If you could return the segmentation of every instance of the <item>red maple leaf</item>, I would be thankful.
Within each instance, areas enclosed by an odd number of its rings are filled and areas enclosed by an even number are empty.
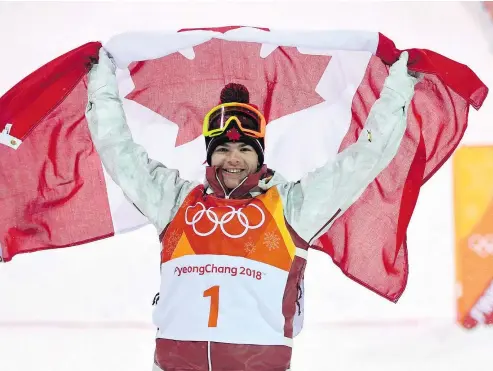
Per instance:
[[[136,101],[178,125],[179,130],[176,142],[177,146],[185,144],[201,135],[203,118],[211,108],[218,104],[221,90],[227,83],[234,82],[244,84],[250,92],[250,102],[258,106],[268,122],[323,102],[323,98],[314,91],[330,60],[330,56],[317,56],[300,54],[295,47],[279,47],[265,59],[260,57],[261,44],[250,42],[235,42],[213,39],[194,48],[195,58],[191,61],[178,52],[158,59],[134,63],[129,66],[130,72],[136,87],[126,98]]]
[[[236,128],[232,128],[226,132],[226,137],[227,135],[228,139],[234,142],[234,141],[238,141],[241,137],[241,136],[237,129]]]

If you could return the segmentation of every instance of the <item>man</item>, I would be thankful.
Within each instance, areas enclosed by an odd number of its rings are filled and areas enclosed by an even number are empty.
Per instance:
[[[264,161],[265,118],[249,101],[248,91],[243,85],[228,84],[221,93],[221,103],[205,116],[203,131],[207,148],[206,183],[201,184],[180,179],[179,173],[148,157],[146,150],[132,140],[118,92],[114,63],[105,51],[101,48],[99,63],[93,66],[89,76],[89,98],[86,114],[94,144],[108,173],[125,194],[156,227],[162,243],[160,296],[154,314],[154,322],[158,329],[155,356],[155,370],[174,371],[194,370],[199,371],[289,371],[292,351],[292,340],[299,330],[301,289],[308,248],[313,240],[326,231],[337,217],[345,211],[395,156],[406,129],[407,110],[414,93],[415,79],[407,74],[407,52],[392,67],[380,96],[372,108],[365,126],[357,142],[339,154],[335,160],[296,182],[286,182],[280,174],[267,168]]]

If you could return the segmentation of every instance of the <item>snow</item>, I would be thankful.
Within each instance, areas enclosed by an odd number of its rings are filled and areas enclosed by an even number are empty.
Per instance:
[[[411,324],[372,325],[366,326],[329,325],[308,326],[295,341],[292,365],[294,371],[342,370],[389,371],[470,371],[491,371],[493,364],[492,340],[493,336],[491,329],[480,329],[469,333],[451,324],[441,323]],[[8,329],[2,326],[0,330],[0,367],[2,371],[21,371],[25,370],[48,371],[122,371],[151,370],[153,355],[154,331],[151,327],[135,328],[90,328],[16,327]]]

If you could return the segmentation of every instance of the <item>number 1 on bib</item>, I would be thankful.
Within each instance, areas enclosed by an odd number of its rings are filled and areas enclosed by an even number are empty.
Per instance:
[[[214,286],[204,291],[203,297],[210,297],[210,311],[209,316],[208,327],[217,327],[218,316],[219,308],[219,286]]]

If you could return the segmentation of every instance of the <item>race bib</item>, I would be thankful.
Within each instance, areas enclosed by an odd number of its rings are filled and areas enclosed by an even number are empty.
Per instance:
[[[283,296],[289,272],[266,264],[240,257],[221,255],[190,255],[171,260],[162,265],[162,283],[159,302],[154,314],[154,320],[159,329],[158,337],[180,340],[197,341],[211,341],[242,344],[275,345],[286,345],[288,341],[284,336]]]

